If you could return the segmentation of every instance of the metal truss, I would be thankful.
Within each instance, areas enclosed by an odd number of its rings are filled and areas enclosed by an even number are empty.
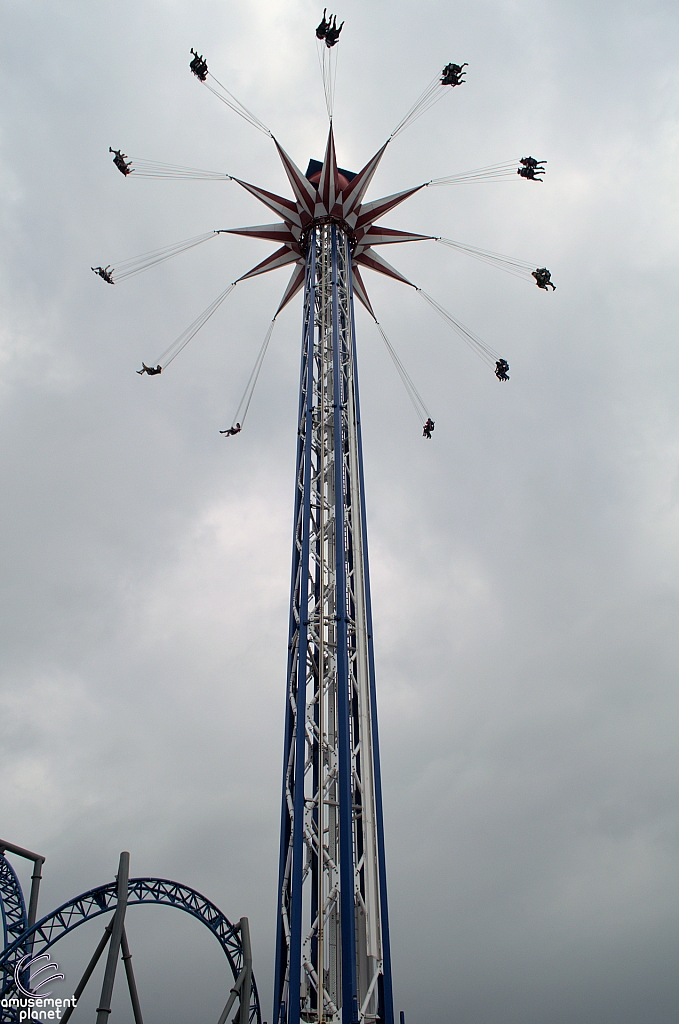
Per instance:
[[[70,932],[81,925],[107,912],[115,911],[118,903],[117,883],[112,882],[87,892],[69,901],[45,917],[9,944],[0,955],[0,970],[6,972],[0,995],[4,997],[12,992],[14,968],[30,942],[35,955],[45,951]],[[198,920],[212,932],[224,951],[236,984],[244,967],[243,948],[238,926],[231,923],[215,905],[195,890],[170,880],[151,878],[136,878],[128,880],[127,905],[152,904],[168,906],[184,911]],[[249,1024],[261,1024],[261,1013],[256,983],[253,975],[249,1008]],[[0,1008],[0,1024],[15,1024],[18,1011],[8,1008]]]
[[[280,860],[274,1019],[277,1024],[298,1024],[299,1020],[333,1024],[392,1024],[393,1016],[371,622],[349,238],[341,225],[328,219],[314,224],[309,235],[306,264],[290,622]]]
[[[5,948],[23,936],[27,928],[27,916],[24,898],[21,886],[13,868],[5,856],[0,854],[0,905],[2,916],[3,938],[3,948]],[[25,950],[25,943],[19,947],[22,955]]]

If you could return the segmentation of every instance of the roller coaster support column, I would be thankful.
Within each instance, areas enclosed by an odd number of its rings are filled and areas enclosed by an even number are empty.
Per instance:
[[[39,855],[10,843],[0,840],[0,855],[8,851],[29,860],[33,860],[34,868],[31,878],[32,879],[27,918],[27,925],[29,929],[36,921],[42,867],[45,861],[45,857]]]
[[[86,986],[110,938],[113,927],[113,918],[107,926],[101,939],[78,985],[74,991],[72,1004],[64,1010],[61,1020],[61,1024],[67,1024],[67,1023],[83,993]]]
[[[230,991],[229,998],[218,1020],[218,1024],[226,1024],[228,1016],[237,996],[240,996],[240,1008],[238,1018],[238,1024],[249,1024],[250,1001],[252,986],[252,957],[248,918],[242,917],[238,925],[234,925],[234,932],[240,932],[243,958],[243,966],[236,981]]]
[[[96,1024],[107,1024],[108,1017],[111,1012],[111,1001],[119,951],[121,946],[128,895],[129,867],[130,854],[126,851],[122,851],[120,857],[117,879],[117,904],[113,920],[113,924],[99,1006],[97,1010],[97,1017]]]
[[[125,928],[123,926],[121,941],[122,958],[124,963],[130,996],[132,1005],[135,1024],[143,1024],[143,1020],[138,995],[132,964],[132,959],[127,940]]]
[[[249,1024],[249,1009],[252,981],[252,954],[249,927],[249,922],[247,917],[241,917],[240,922],[241,942],[243,953],[243,968],[244,974],[240,992],[240,1005],[239,1024]]]

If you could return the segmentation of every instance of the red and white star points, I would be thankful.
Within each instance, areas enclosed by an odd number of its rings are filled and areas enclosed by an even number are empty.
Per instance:
[[[306,241],[310,227],[318,223],[336,222],[346,230],[351,248],[353,291],[374,318],[374,313],[359,271],[359,265],[415,287],[411,282],[374,251],[374,246],[430,239],[435,236],[417,234],[377,225],[376,221],[425,186],[420,185],[366,204],[362,201],[388,144],[384,144],[362,169],[349,180],[338,168],[335,150],[333,130],[331,124],[324,159],[320,170],[308,179],[275,139],[274,141],[295,197],[294,202],[239,179],[234,179],[282,220],[277,223],[230,229],[230,232],[280,243],[280,247],[238,280],[244,280],[290,264],[295,264],[292,275],[277,311],[281,311],[303,286],[304,280]]]

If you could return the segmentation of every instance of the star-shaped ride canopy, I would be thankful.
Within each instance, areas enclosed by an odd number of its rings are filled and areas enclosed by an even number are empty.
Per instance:
[[[307,178],[274,138],[275,143],[295,197],[294,202],[236,178],[237,182],[282,219],[278,223],[230,229],[229,233],[244,235],[280,243],[280,247],[238,280],[244,280],[293,263],[293,272],[277,311],[276,316],[303,286],[305,274],[305,249],[309,232],[314,224],[336,222],[348,235],[352,259],[353,290],[374,319],[374,313],[358,267],[366,267],[414,287],[412,283],[375,251],[375,246],[394,243],[431,239],[435,236],[416,234],[378,225],[376,221],[426,185],[420,185],[368,203],[363,203],[363,199],[388,144],[384,144],[358,173],[342,172],[337,165],[332,124],[331,123],[323,164]]]
[[[312,160],[304,175],[263,123],[208,72],[204,59],[192,52],[191,70],[209,90],[239,115],[274,141],[293,191],[294,199],[282,197],[228,174],[132,158],[110,147],[114,164],[125,177],[228,179],[240,184],[281,219],[275,223],[212,231],[174,244],[112,266],[91,268],[110,286],[223,233],[241,234],[278,243],[278,248],[254,268],[231,283],[155,361],[165,369],[212,316],[238,282],[284,266],[293,266],[292,274],[271,324],[304,284],[308,241],[313,225],[335,223],[346,233],[350,245],[353,291],[377,323],[361,274],[362,266],[412,286],[488,365],[493,368],[499,380],[508,381],[506,361],[430,296],[394,268],[375,250],[378,245],[432,239],[532,282],[544,291],[556,288],[546,267],[534,269],[531,263],[441,237],[413,233],[377,225],[376,221],[423,187],[505,179],[543,181],[546,161],[529,156],[438,178],[365,204],[363,199],[389,142],[448,92],[448,87],[462,84],[465,65],[450,64],[437,74],[381,147],[357,174],[337,166],[332,123],[332,76],[323,71],[330,127],[323,163]],[[255,384],[270,335],[270,327],[247,388]],[[402,377],[405,371],[378,323],[377,325]],[[142,373],[150,372],[142,363]]]

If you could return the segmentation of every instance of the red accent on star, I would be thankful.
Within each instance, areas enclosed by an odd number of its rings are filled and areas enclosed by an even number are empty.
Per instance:
[[[282,220],[278,223],[230,229],[232,233],[278,242],[281,247],[239,279],[243,280],[292,263],[296,264],[277,312],[283,309],[304,285],[305,253],[302,248],[303,235],[314,222],[336,221],[349,233],[352,250],[352,279],[354,293],[374,318],[374,313],[357,264],[414,287],[412,283],[373,250],[373,246],[429,239],[434,236],[421,235],[376,225],[375,221],[421,189],[421,185],[363,205],[362,200],[386,149],[386,142],[350,182],[338,169],[332,125],[331,124],[322,169],[308,179],[274,138],[276,146],[295,198],[290,200],[238,179],[234,179]]]

